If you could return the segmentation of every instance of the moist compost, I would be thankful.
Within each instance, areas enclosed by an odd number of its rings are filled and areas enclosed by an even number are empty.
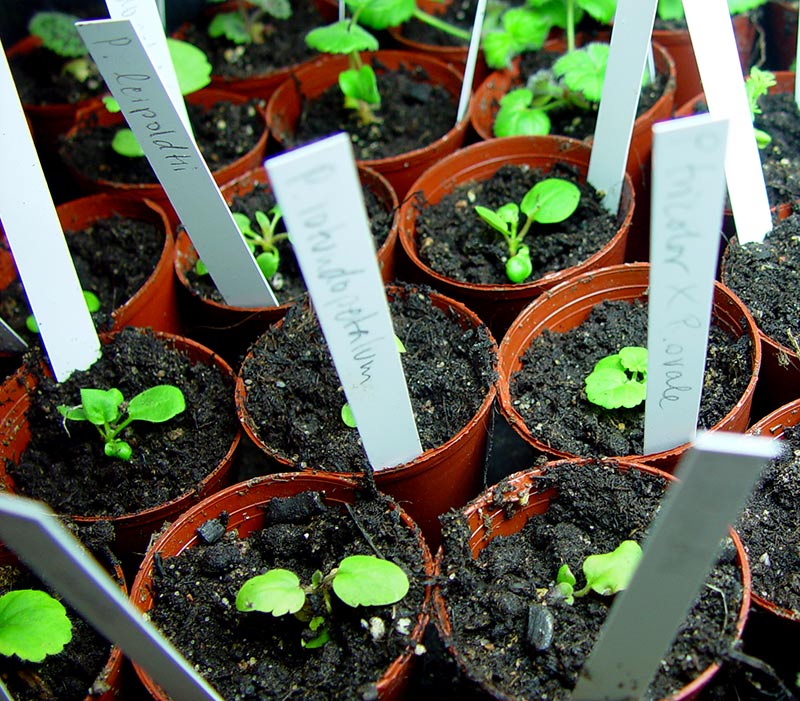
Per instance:
[[[766,234],[763,242],[751,242],[741,245],[734,241],[728,246],[723,261],[722,279],[745,304],[762,332],[787,348],[796,350],[794,340],[800,333],[800,214],[794,213],[784,220],[776,222],[772,230]]]
[[[340,699],[359,701],[376,697],[376,684],[391,662],[410,647],[418,654],[425,652],[411,638],[422,608],[427,579],[417,532],[401,524],[393,503],[387,496],[360,494],[349,511],[334,504],[325,506],[317,493],[308,492],[298,497],[272,500],[265,508],[265,526],[241,540],[233,530],[211,545],[200,543],[175,557],[164,557],[162,566],[154,568],[154,605],[149,617],[227,700],[256,701],[293,698],[313,700]],[[409,592],[398,604],[351,608],[332,596],[333,609],[328,618],[329,642],[316,650],[301,646],[306,625],[290,615],[278,617],[262,613],[240,613],[233,605],[239,588],[250,577],[278,567],[293,571],[305,585],[316,570],[326,574],[349,554],[376,555],[382,557],[402,567],[411,582]],[[367,628],[374,617],[382,620],[385,634],[373,641]],[[317,594],[312,603],[321,613],[323,606]],[[282,501],[279,510],[272,507]]]
[[[248,394],[245,403],[251,427],[269,448],[299,466],[331,471],[359,472],[368,468],[368,462],[356,429],[348,428],[341,419],[341,409],[346,400],[316,318],[304,304],[291,307],[281,325],[272,326],[253,346],[240,371]],[[493,342],[485,327],[462,329],[452,309],[441,310],[433,306],[428,291],[417,288],[399,288],[391,295],[390,308],[396,334],[407,350],[401,357],[422,446],[425,450],[442,445],[466,425],[481,406],[495,378],[495,354]]]
[[[588,402],[585,392],[585,379],[600,359],[626,346],[647,346],[647,304],[639,300],[631,301],[604,301],[594,307],[588,319],[573,329],[560,334],[547,330],[534,338],[522,356],[522,367],[511,379],[511,398],[513,407],[520,413],[533,436],[551,448],[576,456],[591,457],[638,455],[643,454],[644,428],[644,404],[632,409],[606,409]],[[752,371],[752,349],[748,336],[733,337],[712,320],[698,422],[698,429],[708,429],[721,420],[737,403],[749,383]]]
[[[61,385],[43,374],[40,353],[29,359],[28,367],[38,378],[38,388],[30,392],[31,406],[27,412],[32,437],[18,464],[6,464],[6,469],[14,480],[16,492],[46,502],[58,513],[88,516],[119,516],[159,505],[196,489],[229,451],[238,430],[233,401],[233,383],[216,367],[195,363],[147,331],[125,328],[103,347],[103,356],[86,371],[77,371]],[[121,435],[133,448],[132,460],[124,461],[105,456],[102,441],[95,427],[87,422],[71,421],[66,425],[57,409],[59,405],[74,406],[80,403],[80,388],[119,389],[127,400],[144,390],[160,384],[172,384],[182,389],[187,410],[162,424],[134,421]]]
[[[294,147],[342,131],[349,133],[358,160],[371,160],[394,156],[424,147],[443,137],[456,123],[456,102],[442,86],[430,83],[426,72],[420,67],[404,66],[399,70],[388,70],[374,57],[372,63],[376,73],[381,100],[381,106],[373,111],[380,122],[367,125],[361,123],[356,111],[344,107],[344,98],[337,83],[316,98],[304,99],[302,111],[293,134],[286,134],[281,137],[287,146]]]
[[[582,561],[590,554],[611,552],[626,538],[642,542],[660,503],[664,487],[663,479],[632,470],[625,474],[607,466],[592,463],[548,470],[536,484],[542,490],[554,488],[557,492],[545,514],[531,517],[518,534],[495,537],[473,561],[468,545],[470,530],[459,513],[445,518],[443,536],[445,540],[441,584],[453,631],[453,644],[462,657],[469,676],[486,689],[497,690],[519,699],[568,699],[579,672],[593,646],[614,598],[591,593],[569,605],[551,593],[560,566],[566,562],[578,580],[577,587],[583,586]],[[741,574],[735,564],[735,549],[729,540],[644,698],[663,699],[696,678],[708,665],[721,659],[734,640],[736,621],[742,598]],[[501,482],[493,493],[494,504],[512,513],[519,509],[519,495],[508,495],[509,484]],[[547,641],[534,621],[553,616],[553,641]]]
[[[783,203],[792,202],[800,198],[800,114],[792,92],[764,95],[759,100],[760,114],[755,115],[754,126],[766,132],[772,137],[772,141],[763,149],[759,149],[769,200],[773,206]]]
[[[455,36],[434,27],[414,17],[403,24],[401,31],[403,38],[414,42],[431,46],[448,47],[467,47],[469,41]],[[456,0],[447,4],[443,12],[436,12],[435,16],[460,29],[471,32],[475,17],[477,5],[476,0]]]
[[[800,612],[800,550],[798,546],[798,512],[800,508],[800,426],[784,427],[784,450],[779,458],[770,462],[761,475],[736,526],[748,553],[751,568],[753,592],[781,607]]]
[[[280,264],[278,272],[268,281],[282,304],[295,301],[307,291],[292,246],[288,240],[280,240],[276,245],[280,254]],[[369,187],[361,186],[366,206],[368,223],[377,250],[386,240],[390,232],[394,216],[394,210],[379,200]],[[246,214],[257,232],[254,215],[257,210],[268,214],[277,202],[270,188],[262,183],[257,183],[250,192],[233,198],[231,202],[231,211]],[[186,271],[186,276],[193,290],[203,297],[218,302],[225,302],[209,275],[200,275],[194,266]],[[275,233],[286,232],[285,223],[282,219]]]
[[[550,272],[563,270],[583,262],[607,244],[619,230],[620,221],[603,207],[600,196],[572,167],[557,163],[552,171],[545,173],[539,169],[510,165],[503,166],[488,180],[470,182],[456,188],[435,204],[425,202],[423,193],[417,193],[416,239],[420,258],[428,266],[444,276],[462,282],[481,284],[510,284],[504,268],[510,254],[505,240],[475,213],[474,206],[481,205],[494,210],[509,202],[519,203],[532,186],[546,178],[563,178],[576,184],[581,191],[580,205],[566,221],[556,224],[533,224],[523,242],[529,246],[533,270],[526,282],[535,280]]]
[[[94,293],[100,301],[100,310],[92,315],[96,326],[101,329],[110,329],[113,324],[112,312],[131,298],[155,270],[164,247],[165,231],[148,221],[114,215],[97,221],[86,229],[65,232],[66,240],[82,289]],[[38,335],[32,334],[26,327],[26,319],[30,312],[28,301],[21,283],[17,277],[2,293],[0,300],[0,316],[30,344],[38,341]]]
[[[210,170],[217,171],[242,157],[255,147],[265,130],[264,117],[254,102],[237,104],[221,101],[208,108],[187,102],[187,109],[197,144]],[[156,184],[157,179],[146,157],[132,158],[118,154],[110,145],[117,131],[125,126],[124,122],[113,126],[99,126],[93,114],[78,130],[73,136],[66,139],[61,148],[62,157],[86,178],[131,184]]]
[[[223,37],[209,37],[208,26],[213,13],[204,13],[196,21],[181,28],[181,38],[201,49],[206,55],[212,66],[212,75],[230,80],[248,79],[266,76],[280,69],[301,63],[320,55],[305,44],[305,36],[310,30],[325,23],[311,1],[292,2],[292,16],[285,20],[278,20],[267,15],[263,21],[267,24],[264,43],[236,44]]]

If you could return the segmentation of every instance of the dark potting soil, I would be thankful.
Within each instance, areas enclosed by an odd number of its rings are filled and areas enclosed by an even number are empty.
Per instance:
[[[109,643],[78,615],[66,602],[62,602],[67,610],[67,615],[72,624],[72,639],[60,653],[47,656],[42,663],[26,662],[15,656],[11,657],[0,656],[0,677],[16,701],[82,701],[89,695],[100,695],[109,688],[101,673],[108,660],[111,649]],[[113,531],[107,522],[99,522],[93,526],[80,528],[76,534],[107,569],[112,573],[117,563],[110,553],[109,546],[113,538]],[[12,590],[27,589],[45,590],[60,601],[60,596],[44,584],[26,568],[11,564],[0,566],[0,596]]]
[[[110,329],[113,324],[111,313],[134,295],[156,268],[164,246],[165,232],[150,222],[115,215],[109,218],[99,220],[85,230],[66,232],[66,241],[83,290],[92,292],[100,299],[101,309],[93,314],[94,323],[101,329]],[[38,336],[30,333],[25,324],[30,308],[21,282],[17,279],[3,291],[0,297],[0,316],[10,324],[29,344],[38,340]]]
[[[282,304],[296,300],[307,291],[292,247],[288,239],[277,242],[280,255],[280,266],[278,272],[268,281]],[[390,232],[395,210],[388,209],[375,195],[369,187],[362,187],[367,212],[367,216],[376,249],[385,242]],[[255,211],[261,211],[267,214],[277,203],[270,187],[258,182],[250,193],[232,198],[231,211],[246,214],[251,222],[255,221]],[[193,289],[202,296],[220,303],[225,302],[209,275],[198,275],[194,266],[185,273]],[[278,226],[277,232],[285,232],[285,224],[282,219]]]
[[[505,271],[505,264],[509,255],[504,239],[481,219],[474,211],[475,205],[482,205],[494,210],[509,202],[519,203],[533,185],[546,178],[559,177],[575,183],[581,189],[581,201],[575,213],[560,224],[534,224],[524,240],[530,249],[533,272],[527,281],[533,281],[547,273],[565,269],[583,262],[609,242],[618,230],[620,222],[604,208],[596,191],[570,167],[558,164],[548,173],[524,166],[502,166],[490,179],[463,184],[434,204],[421,201],[421,194],[417,194],[417,242],[420,258],[430,267],[441,274],[458,281],[482,284],[510,284]]]
[[[467,47],[469,42],[434,27],[418,19],[412,17],[409,21],[403,24],[401,31],[404,38],[418,43],[442,47]],[[477,5],[476,0],[455,0],[447,4],[443,12],[435,14],[439,18],[460,29],[471,32],[475,17]]]
[[[800,198],[800,119],[800,113],[791,92],[760,97],[759,102],[762,113],[756,115],[754,123],[756,127],[765,131],[773,138],[766,148],[759,150],[770,202],[773,206],[782,203],[792,202]]]
[[[577,456],[590,457],[641,455],[643,451],[644,429],[644,404],[634,408],[609,410],[591,403],[586,399],[584,381],[598,360],[626,346],[647,346],[647,305],[640,300],[632,301],[604,301],[594,307],[588,319],[575,328],[563,333],[544,332],[533,339],[523,356],[522,367],[511,379],[511,397],[514,408],[520,413],[533,436],[552,448]],[[736,339],[712,322],[697,428],[708,429],[721,420],[735,405],[742,395],[750,379],[752,367],[750,342],[746,335]]]
[[[252,356],[246,359],[241,371],[247,390],[246,405],[254,431],[273,450],[303,467],[349,472],[366,470],[368,462],[357,431],[346,426],[341,420],[340,411],[346,400],[315,316],[309,313],[306,306],[298,304],[290,308],[280,327],[272,326],[251,348]],[[442,445],[462,429],[476,413],[495,379],[495,359],[490,337],[485,327],[463,330],[452,312],[433,308],[427,291],[419,288],[399,288],[389,303],[395,332],[406,348],[401,357],[422,446],[425,450]]]
[[[5,465],[19,493],[45,501],[56,511],[65,514],[118,516],[162,504],[197,488],[228,452],[238,429],[233,402],[233,386],[217,368],[194,363],[185,355],[169,347],[151,333],[126,327],[103,347],[103,356],[86,371],[76,372],[66,381],[58,385],[51,377],[43,377],[36,356],[28,364],[39,376],[38,387],[32,393],[28,414],[32,439],[17,465]],[[119,389],[127,400],[146,389],[160,384],[172,384],[182,389],[187,410],[161,425],[136,420],[120,434],[133,448],[131,461],[123,461],[105,456],[102,441],[95,427],[86,422],[69,421],[67,426],[56,407],[60,405],[74,406],[80,403],[80,388]]]
[[[207,31],[211,15],[201,15],[194,24],[189,24],[180,31],[181,38],[203,50],[212,66],[212,75],[234,80],[265,76],[280,69],[298,64],[319,55],[316,51],[309,48],[305,42],[305,35],[312,29],[325,23],[311,1],[292,2],[292,16],[286,20],[279,20],[266,16],[265,21],[267,25],[264,43],[236,44],[223,37],[211,38]]]
[[[761,243],[752,242],[741,245],[733,242],[728,246],[723,261],[723,280],[745,304],[761,330],[780,344],[794,350],[793,339],[800,334],[800,250],[800,214],[793,214],[786,219],[777,222]]]
[[[561,564],[568,564],[582,586],[581,564],[588,554],[611,552],[626,538],[642,542],[660,503],[664,486],[663,479],[633,471],[625,473],[593,463],[549,470],[538,483],[542,490],[555,488],[557,494],[544,514],[530,518],[519,534],[495,537],[473,561],[468,545],[469,532],[459,513],[445,518],[443,536],[445,540],[441,584],[453,631],[454,644],[476,679],[517,699],[567,699],[614,600],[591,593],[569,605],[549,595]],[[710,664],[721,659],[732,644],[742,596],[741,575],[735,563],[735,549],[729,540],[644,698],[663,699],[697,677]],[[553,641],[548,645],[528,623],[531,611],[553,618]],[[520,503],[508,498],[502,481],[494,491],[494,503],[513,513]]]
[[[358,161],[390,157],[426,146],[442,137],[456,125],[456,102],[442,86],[427,82],[427,75],[423,69],[411,66],[395,71],[388,71],[374,58],[372,63],[377,75],[378,87],[382,99],[380,107],[374,111],[380,122],[376,124],[365,125],[361,123],[355,110],[345,108],[342,93],[337,83],[317,98],[304,100],[304,105],[293,135],[286,135],[286,147],[294,147],[342,131],[349,133]]]
[[[199,544],[163,561],[163,566],[155,569],[154,583],[155,601],[149,617],[228,701],[261,701],[294,698],[318,701],[325,699],[363,700],[376,698],[375,685],[391,662],[408,648],[424,600],[426,576],[417,532],[402,525],[389,497],[360,495],[349,511],[334,505],[324,507],[317,493],[309,492],[297,498],[275,499],[266,506],[266,527],[241,540],[233,530],[213,545]],[[333,610],[328,617],[329,643],[312,650],[300,645],[306,625],[292,616],[275,617],[264,613],[239,613],[232,604],[245,580],[275,567],[286,568],[297,574],[302,583],[309,583],[315,570],[327,574],[347,555],[376,555],[373,543],[380,556],[399,565],[410,579],[409,593],[395,605],[351,608],[332,596]],[[383,622],[384,634],[373,640],[368,629],[375,618]],[[277,502],[285,502],[281,512],[294,505],[294,514],[282,518],[270,508]],[[317,508],[299,509],[298,499],[306,504],[313,494]],[[325,609],[318,594],[312,601],[318,615]],[[422,655],[424,648],[419,646],[414,652]]]
[[[264,132],[265,124],[261,109],[251,102],[236,104],[225,102],[218,102],[208,109],[187,102],[187,109],[197,143],[210,170],[216,171],[232,163],[253,149]],[[90,121],[71,138],[65,140],[61,150],[62,157],[87,178],[132,184],[143,184],[156,183],[157,179],[146,157],[130,158],[116,153],[111,146],[115,134],[124,124],[104,127],[93,125]]]
[[[779,606],[800,612],[800,551],[798,533],[798,510],[800,506],[800,427],[793,426],[784,428],[784,450],[780,458],[770,462],[761,475],[736,526],[747,550],[751,568],[753,592]]]

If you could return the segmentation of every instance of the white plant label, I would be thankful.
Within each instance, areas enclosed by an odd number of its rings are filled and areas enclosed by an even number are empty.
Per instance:
[[[187,131],[192,135],[192,129],[174,66],[171,59],[158,3],[153,0],[106,0],[106,5],[111,19],[129,19],[134,27],[176,109]]]
[[[779,454],[779,443],[772,439],[724,432],[702,434],[680,462],[676,475],[681,481],[671,485],[649,535],[643,544],[643,556],[627,589],[617,595],[594,647],[583,668],[572,696],[573,701],[627,701],[643,697],[660,664],[712,568],[729,523],[734,523],[763,467]],[[735,617],[735,609],[728,614]]]
[[[472,91],[473,80],[480,47],[481,36],[486,8],[487,0],[478,0],[476,10],[468,51],[461,91],[457,112],[456,124],[460,123],[466,116]]]
[[[730,14],[726,0],[684,0],[685,17],[697,62],[709,111],[714,117],[727,118],[730,123],[725,165],[728,190],[739,242],[761,241],[772,228],[770,208],[738,55]]]
[[[702,389],[725,193],[724,165],[728,122],[706,114],[654,124],[649,294],[648,299],[648,358],[645,418],[644,453],[649,454],[670,449],[690,441],[695,434]]]
[[[292,236],[293,247],[370,463],[376,470],[401,464],[419,456],[422,452],[374,247],[369,227],[350,140],[346,134],[339,134],[271,159],[264,163]]]
[[[614,213],[618,211],[641,87],[648,56],[651,49],[651,37],[658,0],[619,0],[614,18],[608,61],[590,159],[587,180],[597,190],[604,193],[603,204],[608,211]]]
[[[178,115],[170,98],[129,20],[98,20],[75,23],[79,32],[184,226],[213,280],[227,304],[244,307],[261,307],[277,305],[277,300],[250,252],[197,146]]]
[[[84,299],[81,288],[23,111],[7,60],[0,44],[0,105],[0,220],[10,245],[21,280],[40,331],[42,342],[57,381],[65,381],[74,370],[85,370],[101,356],[100,342]]]
[[[22,497],[0,494],[0,539],[8,546],[42,579],[52,587],[100,633],[146,670],[174,701],[223,701],[220,697],[171,644],[127,599],[116,584],[96,561],[90,557],[77,539],[59,523],[54,513],[42,504]]]

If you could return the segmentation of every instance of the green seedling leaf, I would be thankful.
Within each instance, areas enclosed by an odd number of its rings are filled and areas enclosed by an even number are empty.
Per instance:
[[[292,9],[289,0],[250,0],[251,4],[255,5],[276,19],[289,19],[292,14]]]
[[[553,66],[553,71],[556,76],[561,77],[569,89],[583,94],[586,99],[593,102],[599,102],[602,94],[602,90],[608,58],[609,45],[602,43],[590,43],[584,47],[567,53],[556,61]]]
[[[341,72],[338,77],[339,86],[344,95],[354,101],[362,101],[373,106],[380,105],[380,96],[377,85],[377,78],[371,66],[367,65],[363,65],[358,69],[350,69]]]
[[[174,39],[168,37],[167,42],[169,51],[175,70],[181,94],[186,95],[209,85],[211,78],[212,67],[204,52],[190,43]]]
[[[508,32],[497,30],[486,32],[486,34],[481,41],[481,48],[483,49],[485,61],[489,67],[495,70],[501,70],[510,67],[512,60],[517,53],[514,39]]]
[[[683,0],[658,0],[657,13],[659,18],[664,21],[679,20],[684,18],[683,5]]]
[[[87,306],[88,312],[93,313],[99,311],[100,307],[100,300],[95,294],[90,291],[83,290],[83,296]]]
[[[519,214],[519,208],[515,203],[510,203],[502,206],[496,211],[480,205],[474,207],[475,211],[484,222],[503,235],[506,236],[515,231],[518,224]]]
[[[592,372],[586,377],[585,388],[587,399],[591,402],[608,409],[623,408],[633,408],[646,399],[646,382],[647,350],[639,347],[626,347],[623,361],[622,352],[605,357],[597,362]]]
[[[323,646],[329,641],[330,637],[327,627],[325,624],[325,619],[321,616],[315,616],[309,622],[308,627],[310,631],[318,633],[317,635],[309,640],[301,640],[302,646],[308,649],[315,649]]]
[[[574,586],[577,580],[566,562],[559,569],[556,581],[556,590],[558,594],[567,604],[572,605],[574,602]]]
[[[741,14],[766,4],[767,0],[728,0],[729,13],[732,15],[737,14]]]
[[[395,334],[394,338],[395,342],[396,349],[397,347],[398,352],[402,354],[407,352],[407,351],[402,341]]]
[[[135,136],[129,128],[124,128],[117,131],[114,136],[111,145],[113,150],[120,155],[130,158],[139,158],[144,156],[144,152]]]
[[[347,426],[351,428],[357,428],[357,424],[351,408],[349,403],[345,403],[342,407],[340,413],[343,423]]]
[[[116,99],[111,96],[105,96],[101,98],[104,105],[109,113],[120,113],[121,109]]]
[[[379,46],[377,39],[367,31],[358,25],[348,20],[344,20],[333,24],[313,29],[305,37],[306,44],[315,50],[326,53],[343,54],[364,51],[376,51]]]
[[[545,110],[532,106],[534,92],[527,88],[518,88],[506,94],[500,101],[500,106],[493,125],[493,132],[496,137],[523,135],[546,135],[550,133],[551,121]]]
[[[247,215],[239,212],[233,212],[232,215],[234,220],[242,234],[251,238],[256,236],[256,235],[251,226],[251,222]]]
[[[31,34],[40,38],[44,47],[60,56],[75,58],[85,56],[89,53],[74,24],[81,19],[75,15],[53,11],[37,12],[29,22],[28,29]]]
[[[243,17],[237,12],[231,12],[229,13],[220,13],[214,16],[208,26],[207,31],[209,36],[213,38],[223,37],[236,44],[248,44],[252,43],[252,39],[245,21]]]
[[[359,22],[376,30],[381,30],[397,26],[406,22],[413,16],[417,8],[414,0],[347,0],[346,3],[348,7],[357,18]]]
[[[124,400],[122,393],[116,388],[105,390],[84,388],[80,390],[81,401],[87,420],[94,425],[101,426],[115,422],[119,417],[119,406]]]
[[[587,581],[586,587],[580,592],[575,592],[576,597],[581,595],[590,589],[601,595],[607,596],[619,592],[628,586],[642,556],[642,549],[636,541],[625,540],[611,553],[589,555],[583,563],[583,571]]]
[[[16,655],[23,660],[37,663],[42,661],[47,655],[59,653],[72,638],[72,625],[67,616],[63,605],[45,592],[36,590],[18,590],[8,592],[0,598],[0,654],[7,656]]]
[[[536,222],[547,224],[558,223],[564,221],[574,213],[580,201],[580,189],[573,183],[559,178],[550,178],[541,181],[532,187],[524,197],[520,205],[521,211]]]
[[[548,17],[526,7],[510,8],[503,13],[501,21],[502,30],[488,31],[482,40],[482,46],[487,64],[492,68],[498,70],[509,67],[513,58],[524,51],[533,51],[541,48],[553,24]]]
[[[280,260],[280,256],[278,250],[272,250],[263,252],[256,256],[256,262],[265,278],[270,279],[275,275],[278,269]]]
[[[405,596],[409,587],[408,578],[401,568],[389,561],[366,555],[352,555],[342,560],[333,579],[332,587],[337,596],[347,604],[354,607],[359,606],[387,605],[397,602]]]
[[[610,24],[614,16],[616,9],[616,0],[576,0],[577,4],[581,8],[597,21],[604,24]]]
[[[505,266],[507,278],[514,283],[522,283],[532,274],[532,263],[528,246],[522,245],[515,254],[508,259]]]
[[[127,461],[131,459],[132,455],[132,448],[126,441],[119,439],[112,439],[105,443],[104,450],[104,454],[108,457]]]
[[[130,419],[158,423],[164,422],[183,412],[186,408],[184,396],[180,389],[171,385],[158,385],[145,390],[131,399],[128,405],[127,414]]]
[[[622,347],[618,355],[623,368],[630,373],[639,374],[646,377],[648,357],[647,349],[642,347]]]
[[[278,568],[252,578],[244,583],[237,594],[235,602],[237,610],[244,612],[255,611],[270,613],[274,616],[281,616],[289,613],[296,614],[303,606],[306,598],[297,576],[291,571]]]

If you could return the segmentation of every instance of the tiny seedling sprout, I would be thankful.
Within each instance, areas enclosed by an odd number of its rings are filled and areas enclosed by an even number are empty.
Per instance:
[[[392,562],[370,555],[353,555],[343,558],[338,566],[325,575],[319,570],[313,573],[310,585],[302,585],[296,574],[290,570],[278,568],[253,577],[244,582],[236,596],[236,608],[243,612],[257,611],[271,614],[277,617],[292,613],[300,620],[308,623],[311,634],[302,641],[303,646],[309,648],[321,647],[329,640],[329,634],[325,616],[332,612],[331,589],[341,601],[352,607],[389,605],[399,601],[408,593],[409,583],[407,576],[401,568]],[[325,615],[314,615],[307,594],[321,593],[325,606]]]
[[[752,121],[755,120],[756,115],[763,113],[758,102],[760,97],[768,93],[769,88],[776,85],[776,79],[774,74],[770,72],[761,70],[757,67],[753,66],[745,82],[745,87]],[[772,142],[772,137],[765,131],[754,127],[754,131],[758,147],[761,149],[765,148]]]
[[[530,276],[532,269],[529,247],[521,242],[534,222],[549,224],[562,222],[574,213],[580,201],[580,190],[574,183],[558,178],[548,178],[537,183],[525,195],[520,204],[508,203],[495,210],[479,205],[475,206],[475,211],[482,220],[504,237],[508,248],[509,256],[506,262],[506,273],[509,280],[515,283],[523,282]],[[525,223],[519,228],[519,218],[520,210],[526,217]]]
[[[96,295],[90,291],[83,290],[82,292],[88,310],[91,315],[100,310],[100,301]],[[39,334],[39,328],[35,318],[33,315],[28,315],[25,321],[26,327],[32,334]]]
[[[585,391],[589,401],[607,409],[626,408],[634,408],[646,399],[647,348],[630,346],[621,348],[618,353],[607,356],[598,361],[589,375],[585,378]]]
[[[88,421],[96,427],[104,442],[104,451],[106,456],[128,461],[132,455],[131,445],[117,436],[132,422],[137,420],[153,423],[162,423],[185,411],[185,399],[180,389],[172,385],[158,385],[145,390],[126,402],[121,392],[114,387],[108,390],[84,388],[80,390],[81,404],[74,406],[59,405],[57,409],[62,416],[66,429],[66,421]]]
[[[258,44],[264,44],[268,36],[276,30],[268,21],[268,17],[281,20],[290,19],[292,12],[289,0],[238,0],[235,11],[229,12],[220,12],[213,17],[206,30],[211,38],[224,37],[237,45]],[[212,4],[219,4],[226,0],[208,0]]]
[[[72,638],[72,625],[62,604],[47,593],[39,590],[24,589],[9,591],[0,598],[0,654],[7,656],[17,655],[22,660],[37,663],[43,661],[46,656],[59,653]]]
[[[642,549],[636,541],[625,540],[612,552],[590,555],[583,561],[582,569],[587,582],[583,588],[575,590],[576,579],[567,564],[561,566],[557,575],[555,593],[567,603],[571,605],[576,597],[582,597],[592,591],[603,596],[615,594],[628,586],[642,556]]]

